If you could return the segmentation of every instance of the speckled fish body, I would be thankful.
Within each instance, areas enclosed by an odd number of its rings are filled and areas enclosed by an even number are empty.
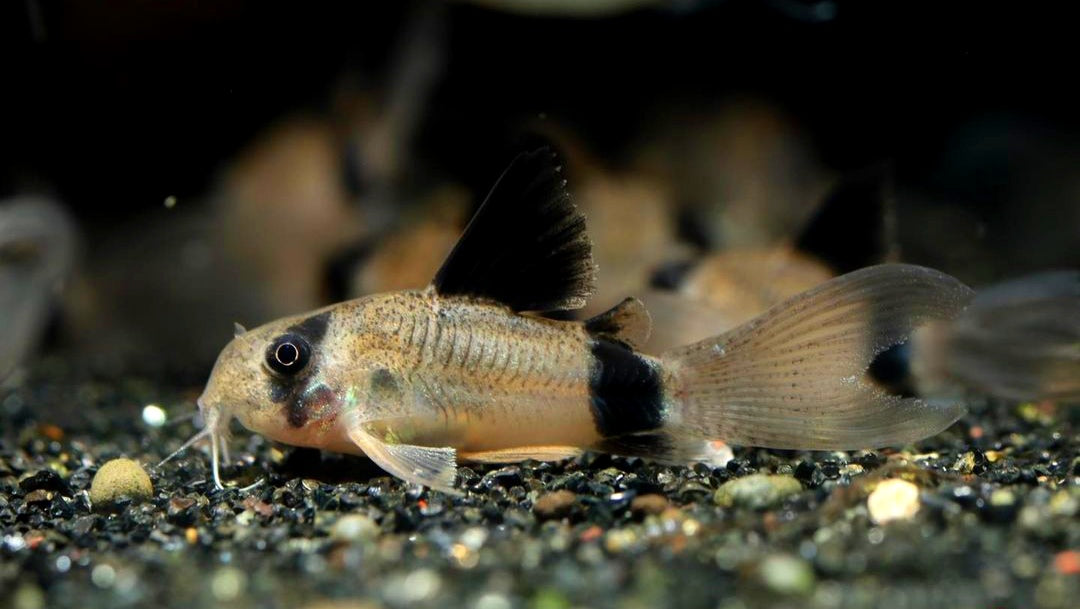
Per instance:
[[[405,440],[444,445],[471,452],[540,444],[591,445],[597,438],[589,408],[590,340],[582,324],[514,314],[504,306],[461,297],[443,298],[431,291],[408,291],[353,300],[306,317],[287,321],[286,331],[303,335],[315,351],[311,374],[295,379],[278,379],[268,385],[267,406],[256,415],[288,421],[276,440],[346,452],[358,452],[342,427],[344,411],[361,408],[366,419],[396,421],[382,424],[378,433]],[[254,420],[243,421],[249,427],[260,427]]]
[[[366,455],[396,477],[452,493],[458,459],[500,462],[527,459],[556,459],[586,448],[677,463],[699,460],[709,439],[776,448],[841,449],[904,443],[938,432],[963,413],[959,402],[928,402],[884,394],[860,379],[873,358],[926,322],[955,317],[970,300],[970,290],[949,276],[926,268],[886,264],[843,275],[787,300],[729,332],[650,357],[635,350],[649,338],[650,318],[641,301],[631,298],[582,323],[543,318],[541,312],[579,310],[595,287],[595,270],[582,216],[571,203],[550,152],[521,155],[502,176],[427,289],[365,297],[239,332],[220,354],[200,401],[216,460],[228,420],[235,415],[247,428],[284,443]]]

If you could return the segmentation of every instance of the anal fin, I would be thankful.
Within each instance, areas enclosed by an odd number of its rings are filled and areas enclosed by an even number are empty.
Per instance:
[[[467,452],[460,453],[459,457],[464,461],[483,463],[515,463],[527,460],[546,461],[558,461],[577,457],[584,452],[581,448],[567,446],[529,446],[487,451]]]
[[[648,342],[652,327],[651,317],[645,306],[639,299],[630,297],[625,299],[610,309],[585,321],[585,329],[592,335],[604,336],[624,343],[635,349],[640,349]]]

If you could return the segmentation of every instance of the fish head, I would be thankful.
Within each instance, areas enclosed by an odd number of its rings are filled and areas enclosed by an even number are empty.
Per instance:
[[[334,374],[336,359],[330,344],[334,312],[331,308],[274,321],[249,331],[238,333],[222,350],[213,368],[204,391],[197,402],[208,426],[215,424],[224,427],[235,416],[244,427],[271,439],[291,445],[333,449],[340,442],[342,434],[338,423],[341,401],[336,390],[340,385]]]

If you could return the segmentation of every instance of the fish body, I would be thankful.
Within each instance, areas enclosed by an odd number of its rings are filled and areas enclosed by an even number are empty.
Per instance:
[[[559,442],[586,446],[597,439],[588,409],[590,368],[589,338],[583,324],[515,314],[504,306],[467,297],[443,297],[430,290],[411,290],[358,299],[303,317],[286,319],[267,332],[237,337],[235,351],[242,359],[262,364],[263,335],[294,335],[315,352],[308,373],[294,377],[273,377],[271,391],[283,399],[275,401],[262,394],[252,395],[251,407],[237,411],[242,423],[281,442],[361,453],[347,438],[342,414],[357,408],[364,419],[394,421],[380,426],[380,433],[405,439],[435,442],[472,452]]]
[[[458,460],[497,462],[560,458],[585,448],[682,464],[703,459],[708,440],[781,448],[842,449],[905,443],[941,431],[964,412],[961,402],[927,402],[885,394],[861,378],[877,353],[904,340],[919,324],[958,316],[971,296],[970,290],[951,277],[930,269],[905,265],[871,267],[829,281],[773,307],[760,316],[728,332],[651,357],[636,350],[648,340],[650,317],[641,302],[631,297],[585,322],[550,320],[542,312],[580,309],[595,286],[595,270],[583,218],[570,202],[553,155],[544,150],[520,156],[500,178],[427,289],[368,296],[240,332],[221,353],[199,402],[216,455],[229,419],[235,416],[249,429],[288,444],[366,455],[398,478],[452,492]]]

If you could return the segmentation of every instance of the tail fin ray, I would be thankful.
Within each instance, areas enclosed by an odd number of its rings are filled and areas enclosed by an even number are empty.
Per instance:
[[[964,414],[963,404],[957,401],[902,398],[880,390],[865,374],[875,356],[908,338],[918,326],[937,320],[952,320],[966,307],[974,292],[947,274],[918,266],[890,264],[866,268],[834,279],[778,305],[753,320],[722,335],[667,352],[661,357],[673,376],[676,407],[670,422],[685,431],[733,443],[787,449],[851,449],[908,443],[940,431]]]

